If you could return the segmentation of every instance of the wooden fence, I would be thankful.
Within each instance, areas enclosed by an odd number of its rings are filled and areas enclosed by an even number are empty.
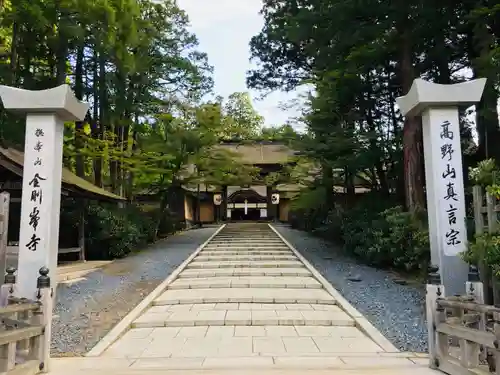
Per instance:
[[[38,292],[35,300],[14,297],[16,285],[16,270],[12,267],[8,267],[6,273],[4,282],[0,289],[0,372],[5,374],[30,375],[48,370],[48,361],[50,353],[50,344],[49,340],[51,327],[50,321],[52,306],[52,290],[50,286],[49,270],[45,266],[41,269],[37,281]]]
[[[469,280],[465,286],[465,295],[445,297],[445,289],[441,282],[437,267],[431,267],[427,289],[426,301],[427,315],[428,340],[430,360],[430,367],[452,375],[500,374],[500,308],[484,304],[483,285],[479,280],[479,273],[475,267],[470,267]]]
[[[500,205],[496,197],[493,196],[486,192],[485,189],[480,186],[473,186],[473,204],[474,212],[475,234],[492,233],[499,231],[500,227],[498,218],[498,214],[500,211]],[[478,264],[479,268],[480,278],[483,283],[485,303],[497,305],[500,305],[500,280],[492,274],[491,270],[484,264]]]

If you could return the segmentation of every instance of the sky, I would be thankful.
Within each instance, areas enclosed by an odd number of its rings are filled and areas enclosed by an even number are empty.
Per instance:
[[[263,25],[263,19],[259,12],[262,6],[262,0],[177,0],[180,8],[187,12],[191,22],[191,31],[196,34],[200,43],[199,49],[208,55],[209,62],[214,68],[214,90],[217,95],[221,95],[226,98],[234,92],[250,92],[255,108],[265,119],[265,126],[281,125],[294,118],[300,114],[299,109],[282,110],[279,103],[287,103],[298,97],[297,92],[291,93],[275,92],[260,101],[261,92],[248,89],[246,85],[246,72],[256,65],[249,62],[250,57],[249,42],[251,37],[259,33]]]

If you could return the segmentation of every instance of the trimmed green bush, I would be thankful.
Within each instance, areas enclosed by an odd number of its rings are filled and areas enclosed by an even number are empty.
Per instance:
[[[130,205],[124,208],[120,208],[115,205],[107,205],[91,203],[86,210],[86,238],[87,254],[89,258],[100,259],[104,258],[109,259],[124,257],[143,246],[153,241],[155,237],[156,225],[153,217],[136,206]]]
[[[368,264],[379,267],[409,271],[426,270],[430,257],[430,249],[427,226],[422,216],[405,212],[401,206],[387,207],[387,201],[368,195],[357,202],[353,207],[345,208],[339,205],[325,214],[320,210],[295,210],[292,215],[292,226],[299,229],[307,230],[323,238],[333,241],[342,243],[345,252]],[[321,221],[317,217],[322,217]]]

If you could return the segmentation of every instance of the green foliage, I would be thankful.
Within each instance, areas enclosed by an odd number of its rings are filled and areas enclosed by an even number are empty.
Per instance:
[[[482,265],[489,267],[497,277],[500,276],[500,233],[484,233],[482,234],[476,234],[472,240],[468,242],[467,250],[462,255],[464,260],[471,264]],[[469,175],[474,184],[482,187],[490,194],[498,199],[500,196],[500,171],[493,159],[487,159],[478,163],[477,167],[469,169]]]
[[[292,227],[299,229],[310,231],[313,231],[320,227],[328,214],[328,208],[324,204],[325,191],[323,186],[317,186],[311,189],[304,189],[298,197],[292,201],[291,210],[289,214],[289,221]],[[323,229],[319,229],[320,232]]]
[[[387,202],[370,194],[352,207],[345,208],[338,204],[325,214],[325,210],[321,208],[319,201],[322,196],[321,192],[309,192],[308,198],[298,198],[303,201],[299,206],[295,206],[293,214],[294,220],[293,224],[297,227],[297,223],[301,223],[300,229],[304,229],[329,240],[342,243],[346,253],[374,266],[409,271],[425,270],[430,257],[428,234],[427,229],[421,217],[404,211],[402,207],[398,206],[385,209]],[[316,202],[316,208],[296,208],[308,201]]]
[[[474,265],[484,264],[490,267],[494,274],[498,277],[500,276],[500,233],[486,233],[482,234],[476,235],[473,241],[469,241],[467,250],[462,255],[463,259],[470,264],[476,264]]]
[[[250,47],[252,57],[257,63],[247,76],[247,82],[250,87],[267,92],[275,90],[292,91],[306,84],[313,87],[306,101],[304,122],[309,136],[305,148],[308,155],[324,166],[345,171],[345,189],[352,187],[352,180],[359,174],[366,176],[366,186],[388,194],[396,192],[400,204],[404,203],[412,211],[425,206],[421,125],[412,119],[404,120],[396,105],[396,98],[407,93],[414,79],[418,77],[440,84],[447,84],[468,80],[470,76],[487,78],[486,88],[476,115],[478,148],[473,141],[467,113],[462,111],[460,120],[464,153],[476,153],[476,160],[488,156],[500,162],[500,150],[497,146],[500,129],[497,110],[498,90],[500,79],[500,30],[498,26],[499,5],[497,0],[473,1],[449,1],[414,0],[395,2],[382,1],[304,0],[264,0],[261,12],[265,21],[260,32],[251,39]]]
[[[367,233],[366,229],[357,235],[364,238],[364,246],[356,246],[354,252],[358,256],[366,260],[371,264],[379,266],[400,269],[407,271],[418,270],[426,270],[430,257],[430,248],[427,229],[423,227],[422,223],[411,213],[406,212],[400,207],[394,207],[380,213],[374,221],[364,223],[371,227]],[[349,232],[348,226],[343,233],[349,233],[352,240],[356,236],[356,231]],[[346,247],[350,245],[346,243]]]
[[[260,133],[265,119],[254,109],[249,93],[243,92],[236,92],[229,96],[224,106],[223,125],[221,129],[220,138],[231,140],[242,140],[254,138]]]
[[[500,172],[497,167],[494,159],[485,159],[487,160],[480,161],[477,166],[473,168],[469,168],[469,177],[474,184],[484,187],[490,186],[496,183],[497,180],[500,176]]]
[[[119,258],[123,257],[152,241],[155,236],[156,227],[155,222],[151,216],[134,206],[129,206],[126,208],[121,208],[94,203],[88,206],[86,214],[87,220],[86,224],[87,246],[88,255],[92,258],[108,259]]]

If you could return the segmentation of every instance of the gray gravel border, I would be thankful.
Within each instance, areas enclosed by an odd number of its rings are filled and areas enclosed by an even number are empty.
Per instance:
[[[218,226],[212,226],[199,229],[195,229],[180,233],[159,242],[138,253],[116,261],[99,270],[86,275],[84,279],[72,284],[59,284],[56,293],[56,304],[54,310],[55,317],[52,323],[52,337],[51,354],[55,356],[82,356],[89,350],[117,323],[129,312],[148,294],[165,279],[185,260],[217,230]]]
[[[427,331],[425,317],[425,292],[424,287],[397,284],[393,281],[394,275],[386,271],[360,264],[355,260],[349,258],[342,254],[338,246],[304,232],[292,229],[283,225],[275,225],[276,229],[360,312],[386,337],[398,348],[403,351],[422,352],[427,352]]]

